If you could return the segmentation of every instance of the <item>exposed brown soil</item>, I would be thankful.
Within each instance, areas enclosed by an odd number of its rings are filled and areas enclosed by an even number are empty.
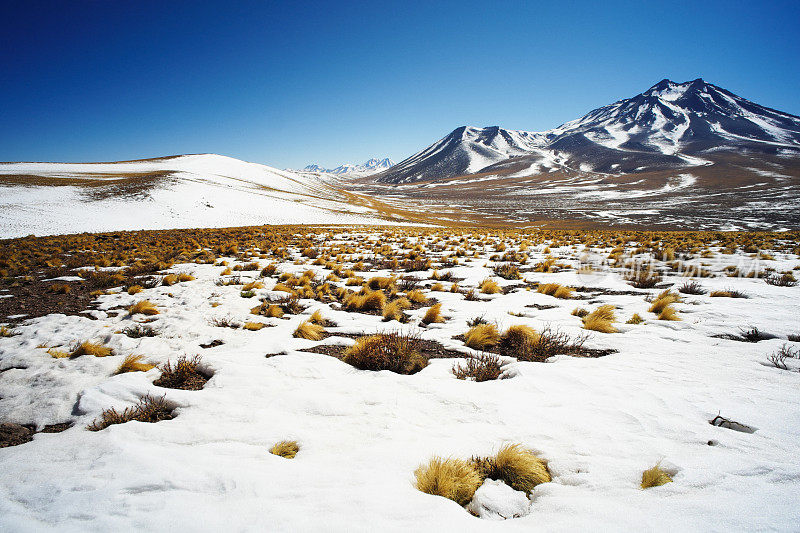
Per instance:
[[[26,443],[32,441],[34,436],[37,432],[32,424],[0,423],[0,448],[14,446]],[[44,433],[59,433],[73,426],[72,422],[61,423],[46,426],[39,432]]]

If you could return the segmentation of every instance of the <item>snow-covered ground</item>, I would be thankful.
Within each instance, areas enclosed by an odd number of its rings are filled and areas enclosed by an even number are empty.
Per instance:
[[[222,266],[178,264],[171,271],[192,273],[196,280],[148,290],[134,296],[121,292],[101,297],[94,319],[53,314],[16,327],[20,335],[0,339],[0,368],[27,367],[0,372],[0,420],[41,425],[73,421],[75,425],[61,434],[37,434],[32,442],[0,450],[0,531],[435,531],[710,531],[765,530],[797,531],[800,520],[800,430],[799,373],[765,365],[766,358],[800,330],[799,287],[774,287],[759,279],[725,278],[722,268],[751,261],[746,255],[719,255],[703,260],[717,276],[698,280],[707,290],[738,289],[751,296],[747,299],[687,295],[676,305],[682,321],[657,321],[643,295],[593,295],[588,300],[563,300],[521,288],[469,302],[459,293],[431,292],[442,304],[446,323],[419,328],[423,309],[408,312],[414,317],[405,325],[307,300],[305,312],[281,320],[247,314],[258,298],[242,298],[240,286],[217,286]],[[451,372],[455,359],[435,359],[415,376],[357,370],[333,357],[298,351],[321,343],[291,337],[295,327],[317,309],[338,325],[330,333],[370,333],[393,330],[412,331],[467,354],[475,353],[453,337],[467,331],[467,321],[480,315],[503,326],[526,324],[540,330],[548,324],[574,336],[583,332],[580,319],[570,314],[577,305],[592,310],[603,303],[617,306],[619,334],[590,333],[589,346],[619,350],[600,359],[559,356],[545,363],[505,361],[506,379],[479,383],[457,380]],[[475,518],[453,501],[419,492],[413,485],[414,468],[436,455],[466,458],[488,454],[509,442],[520,442],[547,460],[554,481],[538,486],[523,506],[527,516],[498,522]],[[153,386],[159,370],[111,375],[126,354],[142,354],[154,364],[199,353],[213,375],[202,391],[171,390]],[[130,422],[92,433],[84,428],[106,408],[129,406],[146,393],[165,397],[177,407],[175,419],[153,424]],[[618,271],[596,266],[594,271],[525,272],[525,280],[631,291]],[[105,312],[146,298],[158,305],[157,337],[133,339],[118,332],[135,322],[125,313]],[[115,356],[53,360],[42,346],[64,345],[87,339],[101,340],[115,350]],[[492,275],[491,247],[449,270],[469,289]],[[273,296],[278,274],[313,269],[324,278],[330,270],[294,262],[300,251],[294,248],[257,296]],[[674,476],[674,482],[646,490],[639,488],[642,471],[658,463]],[[778,337],[753,343],[711,337],[752,326]],[[208,322],[214,317],[261,321],[275,326],[256,331],[215,327]],[[292,461],[267,453],[275,441],[298,440],[301,452]],[[719,414],[758,429],[751,434],[713,426],[708,422]],[[776,252],[774,260],[760,262],[781,271],[800,265],[797,255]],[[552,247],[552,254],[574,267],[584,251]],[[528,251],[533,265],[546,257],[541,244]],[[647,320],[642,325],[623,324],[636,312]],[[225,344],[205,350],[198,346],[216,338]],[[353,340],[334,336],[320,342],[348,344]],[[508,504],[519,507],[519,493],[510,492]],[[677,288],[687,278],[664,277]],[[356,235],[347,245],[366,241],[366,235]],[[366,277],[391,273],[384,270],[360,274]],[[413,273],[427,280],[431,271]],[[595,251],[604,258],[611,249]]]
[[[0,238],[101,231],[206,227],[223,227],[270,224],[348,224],[381,223],[381,218],[376,212],[348,202],[348,198],[327,181],[308,174],[299,174],[213,154],[201,154],[162,159],[115,163],[0,163]],[[112,181],[121,177],[129,179],[154,171],[170,174],[142,190],[130,190],[124,185]],[[21,178],[8,183],[3,177],[26,176],[48,178],[48,185],[35,185],[36,178]],[[108,185],[82,185],[78,180],[99,180],[108,180]],[[63,179],[67,185],[52,185],[53,180]]]

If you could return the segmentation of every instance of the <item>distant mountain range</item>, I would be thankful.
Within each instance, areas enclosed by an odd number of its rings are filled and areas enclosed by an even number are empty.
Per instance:
[[[378,159],[373,158],[360,165],[348,163],[343,164],[335,168],[324,168],[316,164],[312,164],[307,166],[302,169],[303,172],[322,173],[333,174],[344,177],[346,176],[359,177],[372,175],[386,170],[393,166],[394,162],[389,158]]]
[[[536,132],[506,130],[497,126],[478,128],[462,126],[435,143],[375,176],[376,181],[383,183],[406,183],[475,174],[494,173],[501,175],[529,176],[561,170],[619,175],[636,172],[683,168],[711,164],[720,152],[754,153],[784,157],[797,157],[800,153],[800,117],[759,105],[700,79],[679,84],[665,79],[640,94],[594,110],[582,117],[548,131]]]

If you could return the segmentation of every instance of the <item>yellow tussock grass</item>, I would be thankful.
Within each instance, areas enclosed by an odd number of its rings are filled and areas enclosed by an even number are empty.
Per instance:
[[[269,451],[271,454],[279,456],[284,458],[291,459],[295,458],[300,449],[299,444],[295,441],[280,441],[272,446]]]
[[[483,350],[496,346],[500,341],[500,336],[496,326],[493,324],[478,324],[470,329],[465,335],[465,344],[469,347],[479,350]]]
[[[495,294],[501,292],[502,290],[499,284],[495,281],[487,278],[481,282],[479,288],[481,293],[488,294]]]
[[[673,481],[672,477],[666,472],[660,468],[660,464],[658,464],[653,467],[643,472],[641,482],[641,488],[644,489],[660,486]]]
[[[318,324],[314,324],[307,320],[298,325],[297,329],[293,332],[293,337],[317,341],[321,339],[324,332],[324,328]]]
[[[138,371],[145,372],[155,367],[155,365],[142,362],[143,356],[141,355],[127,355],[115,372],[115,374],[119,374]]]
[[[155,315],[160,313],[154,304],[148,300],[142,300],[129,307],[128,311],[130,315],[140,314],[149,315]]]
[[[266,324],[259,322],[246,322],[243,327],[245,329],[251,331],[257,331],[264,328]]]
[[[587,315],[583,319],[583,327],[588,330],[598,331],[604,333],[614,333],[619,331],[612,325],[615,320],[615,307],[612,305],[603,305]]]
[[[425,324],[438,323],[442,323],[446,320],[441,316],[441,303],[437,303],[429,308],[426,312],[421,321]]]
[[[416,480],[416,488],[425,493],[445,497],[463,506],[471,501],[475,492],[484,481],[474,465],[467,461],[459,459],[433,457],[428,464],[419,466],[414,473]]]
[[[91,355],[97,357],[104,357],[112,355],[112,349],[101,344],[88,341],[81,342],[71,353],[69,357],[74,358],[86,355]]]

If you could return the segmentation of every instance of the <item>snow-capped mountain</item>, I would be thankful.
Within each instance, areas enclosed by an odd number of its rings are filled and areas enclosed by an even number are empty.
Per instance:
[[[302,169],[302,172],[321,173],[333,174],[344,177],[348,176],[357,177],[367,176],[385,171],[395,164],[390,158],[377,159],[373,158],[360,165],[348,163],[343,164],[335,168],[327,169],[315,164],[308,165]]]
[[[640,94],[594,110],[582,117],[545,132],[512,131],[496,127],[478,128],[460,127],[442,139],[377,176],[377,182],[402,183],[489,172],[519,175],[532,175],[559,170],[618,174],[702,165],[713,163],[713,154],[722,151],[746,151],[764,154],[800,155],[800,117],[778,111],[759,105],[700,79],[680,84],[665,79]]]

